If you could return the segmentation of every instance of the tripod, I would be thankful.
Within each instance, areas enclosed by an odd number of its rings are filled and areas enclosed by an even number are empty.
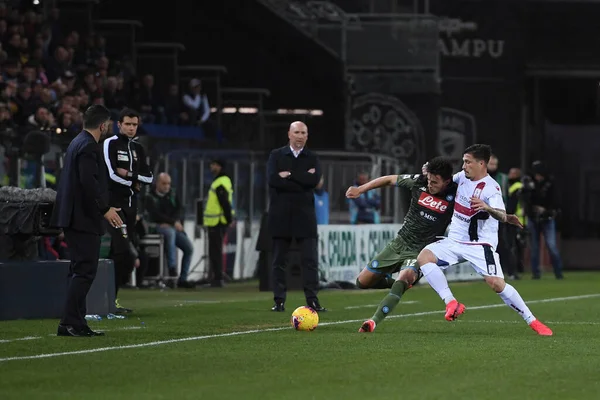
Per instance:
[[[209,249],[208,232],[207,228],[201,225],[196,225],[196,233],[195,238],[202,238],[202,232],[204,232],[203,248],[203,252],[198,260],[190,270],[189,273],[190,274],[194,272],[204,263],[204,267],[201,279],[195,283],[198,284],[210,283],[210,262],[208,254],[209,254]]]
[[[204,232],[203,249],[203,253],[200,258],[193,267],[189,271],[190,274],[198,268],[204,263],[205,266],[202,273],[202,278],[195,283],[198,284],[205,284],[213,282],[213,276],[211,267],[210,263],[209,252],[210,247],[209,240],[208,227],[201,226],[197,226],[197,233]],[[222,271],[223,281],[229,282],[233,279],[224,271]],[[200,238],[202,234],[198,234],[195,238]]]
[[[194,272],[198,267],[204,263],[205,266],[203,271],[202,278],[195,284],[201,284],[212,283],[213,277],[210,261],[209,252],[210,252],[209,235],[209,228],[204,225],[204,199],[196,199],[196,238],[201,238],[201,232],[204,232],[203,249],[203,253],[197,263],[190,269],[190,273]],[[223,279],[228,282],[231,281],[231,276],[230,278],[224,270],[223,273]]]

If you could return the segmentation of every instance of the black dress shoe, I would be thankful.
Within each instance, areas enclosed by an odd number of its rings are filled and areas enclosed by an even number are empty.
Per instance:
[[[178,281],[177,283],[177,287],[180,288],[186,288],[193,289],[197,286],[196,285],[194,282],[188,281]]]
[[[307,300],[307,305],[313,309],[318,312],[326,312],[327,310],[327,309],[321,306],[318,300],[319,299],[310,299],[312,300]]]
[[[224,280],[215,280],[211,282],[210,286],[214,288],[221,288],[225,287],[225,285]]]
[[[105,336],[105,334],[104,332],[94,331],[89,328],[89,326],[86,326],[84,329],[88,336]]]
[[[284,312],[285,310],[284,303],[282,302],[276,302],[272,308],[271,309],[272,311],[279,312]]]
[[[81,337],[88,337],[90,336],[86,330],[69,325],[59,325],[57,331],[57,336]]]

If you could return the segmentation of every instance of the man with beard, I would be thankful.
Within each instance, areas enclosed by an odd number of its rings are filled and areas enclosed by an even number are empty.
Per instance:
[[[108,207],[108,193],[105,168],[99,144],[100,138],[106,134],[111,123],[109,110],[100,105],[93,105],[86,110],[83,117],[83,129],[70,144],[65,155],[64,166],[59,183],[51,221],[52,226],[63,228],[71,259],[65,310],[57,331],[57,336],[91,337],[104,335],[104,333],[92,331],[86,323],[86,298],[97,272],[101,238],[104,233],[103,217],[114,229],[124,224],[118,214],[119,209]]]

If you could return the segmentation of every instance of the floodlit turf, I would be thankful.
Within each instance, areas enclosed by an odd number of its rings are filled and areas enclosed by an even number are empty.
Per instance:
[[[525,280],[513,282],[537,317],[554,329],[554,337],[539,337],[482,282],[452,285],[455,295],[468,309],[458,322],[450,323],[443,319],[443,303],[428,286],[410,289],[391,318],[380,324],[373,334],[358,334],[361,321],[370,317],[386,291],[321,291],[320,300],[331,312],[320,314],[321,324],[314,332],[295,332],[288,323],[293,308],[303,304],[302,292],[291,292],[284,313],[271,312],[271,294],[257,291],[257,283],[230,284],[227,288],[167,291],[123,291],[120,297],[122,305],[136,309],[126,320],[106,320],[90,323],[93,329],[106,330],[107,337],[83,338],[55,338],[57,320],[0,322],[0,399],[52,399],[56,398],[119,399],[475,399],[591,399],[600,397],[600,273],[569,273],[563,282],[550,277],[537,281]],[[51,357],[22,359],[42,355]],[[545,302],[538,300],[564,298]]]

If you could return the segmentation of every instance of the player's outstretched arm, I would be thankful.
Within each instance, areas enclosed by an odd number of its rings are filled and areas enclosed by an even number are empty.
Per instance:
[[[358,198],[362,194],[368,191],[379,188],[387,186],[394,186],[398,179],[398,175],[389,175],[377,178],[370,181],[365,184],[358,187],[353,186],[349,188],[346,193],[346,197],[351,199]]]

